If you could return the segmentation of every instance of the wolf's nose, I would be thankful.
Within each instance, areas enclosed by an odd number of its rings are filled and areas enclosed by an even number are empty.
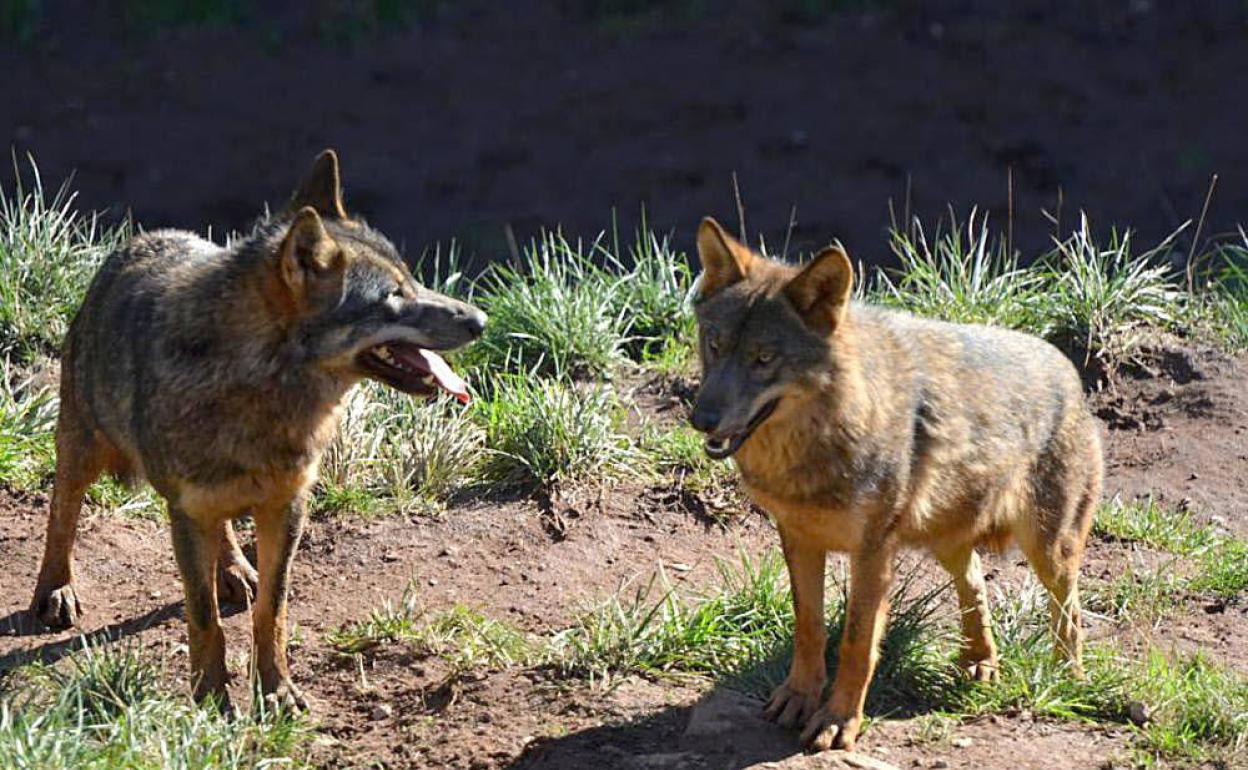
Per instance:
[[[470,308],[462,313],[461,320],[464,326],[471,334],[475,338],[480,336],[484,331],[488,318],[484,312],[476,308]]]
[[[718,427],[722,416],[716,411],[696,406],[690,418],[691,425],[697,430],[701,432],[708,433]]]

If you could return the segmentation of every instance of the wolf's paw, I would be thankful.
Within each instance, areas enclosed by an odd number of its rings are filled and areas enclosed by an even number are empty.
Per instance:
[[[993,682],[999,678],[999,666],[996,657],[984,659],[973,659],[964,657],[959,662],[960,667],[970,680],[980,682]]]
[[[31,613],[47,626],[53,628],[65,628],[75,625],[82,616],[82,609],[73,583],[55,587],[37,587],[30,606]]]
[[[826,707],[818,710],[807,723],[801,735],[801,743],[812,752],[826,751],[830,749],[849,750],[854,747],[861,725],[861,716],[844,716],[833,714]]]
[[[786,681],[773,690],[765,707],[764,714],[767,719],[787,728],[803,724],[818,710],[822,685],[800,688]]]
[[[258,588],[258,576],[256,571],[245,559],[238,562],[229,563],[222,561],[218,568],[218,598],[220,602],[241,605],[249,605],[254,601]]]
[[[306,713],[310,711],[309,703],[303,694],[288,680],[280,683],[270,692],[264,695],[265,707],[271,711],[282,710],[290,712],[294,711]]]

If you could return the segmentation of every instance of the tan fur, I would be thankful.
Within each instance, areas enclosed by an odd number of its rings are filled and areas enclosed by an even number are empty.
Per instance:
[[[852,747],[861,723],[863,702],[878,655],[896,552],[907,546],[931,552],[952,575],[962,611],[963,664],[969,675],[983,680],[995,675],[997,663],[977,545],[1000,549],[1012,540],[1020,546],[1052,597],[1052,628],[1075,673],[1080,671],[1081,638],[1077,588],[1078,568],[1101,484],[1100,440],[1073,366],[1055,348],[1035,338],[1004,330],[927,321],[850,302],[852,267],[839,247],[823,251],[805,268],[779,264],[751,253],[708,220],[698,239],[707,282],[697,303],[703,382],[691,420],[708,435],[708,453],[732,452],[748,496],[771,514],[779,529],[794,589],[797,618],[794,659],[790,675],[769,700],[767,715],[787,725],[804,724],[803,741],[816,749]],[[825,556],[828,551],[849,553],[851,584],[839,669],[828,702],[817,706],[825,682],[822,601]]]

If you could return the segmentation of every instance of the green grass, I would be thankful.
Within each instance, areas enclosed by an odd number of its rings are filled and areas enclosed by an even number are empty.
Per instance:
[[[478,281],[473,300],[491,316],[483,336],[459,358],[469,366],[492,371],[515,371],[547,376],[558,374],[580,378],[605,378],[624,358],[623,350],[627,336],[626,305],[622,300],[625,290],[623,278],[594,264],[593,256],[601,252],[600,243],[573,242],[558,233],[546,233],[525,250],[520,266],[497,262]]]
[[[484,389],[489,395],[473,404],[476,418],[484,428],[488,450],[481,477],[487,482],[504,487],[531,490],[600,478],[616,477],[641,465],[641,458],[632,439],[623,432],[623,412],[613,391],[607,386],[599,384],[574,384],[560,378],[547,379],[535,374],[499,374],[492,377]]]
[[[992,235],[987,218],[972,211],[965,223],[958,222],[951,212],[948,222],[939,222],[930,241],[922,225],[916,221],[909,231],[892,230],[890,246],[900,265],[895,271],[878,271],[870,293],[877,301],[921,315],[961,323],[982,323],[1043,332],[1039,306],[1044,275],[1039,271],[1020,268],[1016,254],[1009,253],[1005,239]]]
[[[1200,525],[1194,519],[1191,513],[1161,506],[1150,498],[1128,502],[1113,499],[1101,507],[1094,521],[1093,534],[1131,542],[1138,542],[1176,555],[1191,556],[1206,551],[1218,542],[1220,536],[1212,528]]]
[[[34,664],[11,674],[0,692],[0,767],[22,770],[110,770],[117,767],[138,770],[249,768],[267,766],[306,767],[305,750],[311,736],[308,727],[297,717],[282,713],[227,718],[214,709],[195,706],[179,686],[170,686],[170,674],[139,654],[136,648],[115,645],[108,647],[89,647],[53,665]]]
[[[57,400],[49,388],[38,385],[32,377],[5,358],[0,358],[0,481],[22,488],[37,487],[51,470],[54,454],[53,438],[56,420]]]
[[[6,191],[0,188],[0,356],[13,356],[24,362],[39,353],[52,354],[58,350],[60,342],[96,268],[102,260],[128,232],[128,227],[106,228],[96,216],[80,214],[74,207],[76,194],[65,183],[54,190],[47,189],[32,160],[26,182],[15,161],[16,188]]]
[[[385,644],[403,644],[413,649],[420,655],[438,657],[449,663],[454,671],[466,671],[482,667],[499,668],[529,663],[535,655],[535,646],[524,633],[507,624],[489,618],[475,610],[458,605],[448,610],[431,614],[421,609],[416,598],[420,591],[414,583],[406,589],[399,603],[386,602],[381,608],[372,611],[366,619],[343,627],[331,633],[327,639],[338,651],[349,654],[359,654]]]
[[[370,382],[352,392],[343,411],[339,431],[322,461],[321,484],[314,505],[321,510],[354,510],[365,514],[381,508],[384,501],[392,508],[437,511],[463,489],[477,480],[476,471],[483,457],[484,433],[466,409],[445,396],[429,403]]]
[[[1097,243],[1087,217],[1082,215],[1079,228],[1050,255],[1051,271],[1046,314],[1051,328],[1046,336],[1061,342],[1066,341],[1111,366],[1132,359],[1143,330],[1173,327],[1182,317],[1186,295],[1181,292],[1165,259],[1178,232],[1143,253],[1133,253],[1130,234],[1113,232],[1107,244]]]
[[[1190,513],[1161,508],[1150,499],[1131,503],[1114,500],[1102,507],[1094,525],[1094,533],[1141,544],[1184,558],[1172,562],[1154,575],[1143,575],[1133,583],[1122,575],[1111,584],[1111,592],[1118,597],[1117,603],[1124,606],[1138,600],[1145,606],[1164,607],[1173,604],[1175,596],[1184,592],[1193,592],[1233,600],[1248,593],[1248,543],[1209,526],[1197,523]]]

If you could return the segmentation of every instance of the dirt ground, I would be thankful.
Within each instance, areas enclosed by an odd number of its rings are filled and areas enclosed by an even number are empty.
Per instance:
[[[323,635],[400,596],[414,578],[422,604],[435,610],[462,603],[531,631],[556,630],[589,605],[660,567],[679,586],[694,588],[716,579],[715,558],[731,558],[738,548],[755,555],[777,545],[766,519],[748,512],[724,527],[671,504],[650,488],[626,486],[599,491],[584,490],[555,507],[567,528],[552,535],[550,508],[539,501],[473,502],[452,508],[441,519],[392,517],[368,521],[343,516],[313,520],[296,563],[291,602],[294,676],[311,698],[319,727],[314,756],[327,767],[660,768],[832,767],[828,760],[801,756],[794,736],[759,719],[759,704],[714,685],[628,679],[612,690],[568,683],[531,670],[482,671],[448,689],[445,664],[390,644],[369,653],[358,664],[333,652]],[[1092,398],[1105,424],[1108,494],[1152,494],[1168,503],[1187,499],[1201,519],[1247,534],[1248,393],[1242,386],[1248,361],[1188,347],[1153,356],[1158,363]],[[83,517],[77,563],[87,616],[81,631],[96,637],[123,638],[184,667],[186,654],[179,586],[166,530],[160,524],[97,512]],[[1125,755],[1131,739],[1124,727],[1037,720],[1025,712],[958,724],[950,741],[925,741],[913,720],[880,720],[862,737],[861,752],[902,767],[1103,769]],[[47,633],[32,623],[25,609],[38,567],[47,497],[0,492],[0,671],[33,659],[53,660],[73,650],[77,633]],[[1185,609],[1155,629],[1124,629],[1092,616],[1088,621],[1090,637],[1206,652],[1219,662],[1248,669],[1248,605]],[[1094,539],[1084,566],[1085,579],[1109,578],[1137,556],[1129,545]],[[239,607],[226,619],[231,668],[243,672],[249,640],[247,612]],[[1007,589],[1026,574],[1016,551],[986,560],[990,585]],[[234,681],[235,699],[246,701],[245,683]]]
[[[1212,173],[1221,174],[1203,234],[1230,233],[1248,210],[1248,108],[1237,73],[1248,71],[1248,9],[1238,0],[1053,3],[980,0],[813,2],[809,0],[634,0],[413,3],[440,11],[377,31],[355,28],[331,9],[371,2],[246,3],[265,7],[237,25],[151,28],[119,20],[115,3],[42,2],[43,19],[25,45],[1,40],[0,146],[34,154],[49,181],[73,172],[82,207],[132,211],[143,225],[227,231],[250,222],[265,201],[280,205],[317,150],[332,144],[343,154],[349,202],[417,255],[426,245],[454,238],[481,261],[505,256],[509,225],[521,242],[542,225],[593,236],[618,209],[626,234],[644,204],[655,227],[688,246],[702,214],[736,221],[731,176],[738,174],[752,237],[762,230],[778,252],[795,206],[797,225],[789,251],[819,246],[836,236],[868,264],[885,259],[889,200],[931,218],[977,205],[1004,229],[1008,212],[1007,174],[1014,174],[1014,240],[1028,255],[1049,247],[1053,228],[1041,210],[1059,213],[1067,233],[1084,207],[1101,228],[1130,223],[1149,245],[1199,212]],[[643,13],[609,14],[610,7],[651,9]],[[806,17],[783,9],[827,7]]]

